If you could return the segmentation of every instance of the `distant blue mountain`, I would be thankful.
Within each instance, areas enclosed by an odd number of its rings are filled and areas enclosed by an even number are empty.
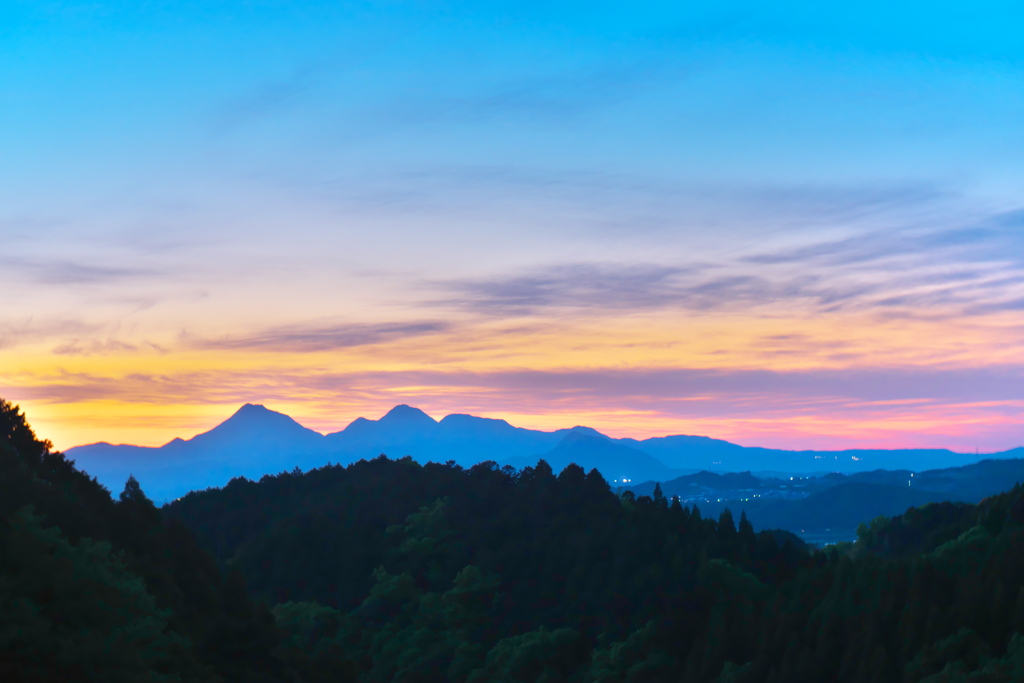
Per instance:
[[[286,415],[268,409],[261,405],[246,404],[224,422],[213,429],[187,440],[177,438],[160,447],[144,447],[101,443],[68,449],[66,455],[115,494],[119,493],[129,475],[134,475],[148,495],[158,503],[173,499],[193,490],[222,485],[237,475],[257,479],[265,474],[289,470],[301,463],[319,460],[324,450],[324,436],[301,425]]]
[[[770,471],[800,473],[834,471],[852,473],[887,468],[914,471],[962,465],[977,461],[979,456],[932,449],[909,450],[791,451],[745,447],[708,437],[679,435],[646,439],[613,439],[583,425],[549,432],[514,427],[505,421],[455,413],[438,421],[415,407],[400,404],[376,421],[360,417],[339,432],[323,435],[307,428],[286,415],[248,403],[218,427],[187,440],[177,439],[157,448],[101,443],[69,449],[65,454],[116,494],[130,474],[135,476],[152,499],[159,503],[183,496],[187,491],[223,485],[236,475],[253,479],[298,467],[304,471],[330,462],[345,464],[385,454],[396,459],[408,455],[420,462],[455,462],[465,468],[486,460],[520,468],[544,459],[558,472],[572,461],[587,470],[596,468],[611,482],[667,481],[683,474],[705,470],[712,472]],[[985,457],[1015,457],[1017,450]]]
[[[383,453],[393,457],[409,455],[422,462],[445,462],[452,460],[461,465],[468,466],[487,460],[502,461],[511,457],[530,455],[553,448],[570,431],[542,432],[514,427],[505,421],[458,414],[449,415],[438,422],[419,409],[403,405],[394,408],[378,421],[359,417],[343,430],[326,436],[327,450],[338,455],[335,461],[350,462],[375,457]]]
[[[744,459],[744,454],[748,449],[726,441],[702,436],[674,435],[675,436],[657,437],[641,440],[626,438],[619,440],[623,444],[648,453],[670,467],[684,469],[697,467],[701,469],[728,471],[751,469],[739,467],[740,461]],[[771,469],[766,466],[757,469]]]
[[[954,467],[975,461],[980,457],[944,449],[858,449],[835,451],[793,451],[755,447],[746,447],[707,437],[678,435],[643,440],[621,439],[622,443],[652,455],[669,467],[677,469],[690,469],[696,467],[710,471],[728,472],[749,471],[808,472],[814,471],[827,472],[832,471],[851,472],[878,469],[907,469],[916,471],[936,467]]]
[[[538,460],[543,459],[558,473],[572,462],[581,466],[586,470],[597,468],[609,482],[614,484],[626,479],[637,481],[672,478],[676,472],[657,459],[644,452],[627,446],[603,435],[574,430],[564,436],[553,449],[532,457],[520,457],[508,458],[503,462],[518,468],[536,465]]]

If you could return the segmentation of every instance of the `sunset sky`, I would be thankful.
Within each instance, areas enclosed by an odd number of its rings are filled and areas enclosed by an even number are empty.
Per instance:
[[[749,445],[795,448],[935,446],[986,452],[1024,445],[1024,7],[1020,2],[517,2],[15,1],[0,3],[0,394],[22,406],[38,432],[61,448],[98,441],[154,445],[211,428],[245,402],[262,403],[324,433],[407,402],[439,418],[453,411],[506,419],[517,426],[547,429],[585,424],[615,436],[702,434]]]

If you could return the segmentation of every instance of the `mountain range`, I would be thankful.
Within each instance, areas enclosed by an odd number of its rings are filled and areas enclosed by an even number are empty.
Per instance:
[[[100,443],[70,448],[64,454],[114,492],[119,491],[130,474],[135,476],[149,496],[159,504],[193,491],[223,485],[237,475],[252,479],[296,468],[306,470],[332,463],[346,464],[384,454],[396,459],[407,455],[420,462],[453,462],[466,467],[488,460],[519,468],[546,460],[557,473],[570,463],[598,469],[613,486],[648,481],[665,481],[698,471],[774,473],[857,473],[884,468],[917,471],[939,467],[954,467],[978,461],[982,456],[941,449],[798,451],[745,447],[708,437],[680,435],[645,439],[611,438],[583,425],[549,432],[515,427],[503,420],[454,413],[438,421],[417,408],[400,404],[378,420],[358,418],[341,431],[324,435],[307,428],[290,417],[260,405],[246,404],[219,426],[186,440],[177,438],[158,448]],[[1024,447],[983,456],[989,458],[1024,457]]]

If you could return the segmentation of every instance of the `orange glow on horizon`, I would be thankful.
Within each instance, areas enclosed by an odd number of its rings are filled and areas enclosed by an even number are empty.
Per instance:
[[[549,430],[585,424],[611,436],[641,438],[681,433],[703,435],[750,445],[795,448],[942,446],[961,448],[972,441],[971,430],[994,434],[986,441],[1007,448],[1016,446],[1021,405],[1003,400],[986,404],[924,398],[868,400],[812,392],[806,396],[766,394],[757,390],[719,390],[684,387],[685,394],[657,395],[642,388],[603,394],[593,388],[528,386],[490,386],[488,382],[518,373],[555,377],[577,373],[648,373],[651,381],[674,368],[720,372],[767,371],[778,373],[870,370],[881,367],[928,368],[976,368],[1024,361],[1016,330],[1003,316],[964,324],[923,320],[873,320],[867,314],[825,318],[796,315],[755,317],[715,314],[689,318],[637,314],[602,320],[568,319],[516,326],[516,321],[491,322],[381,343],[289,353],[287,349],[162,347],[128,353],[57,355],[41,343],[0,350],[0,395],[21,404],[39,433],[62,448],[100,441],[154,446],[211,429],[245,402],[262,403],[321,433],[341,430],[356,417],[376,418],[398,403],[411,403],[438,418],[455,411],[505,419],[515,426]]]

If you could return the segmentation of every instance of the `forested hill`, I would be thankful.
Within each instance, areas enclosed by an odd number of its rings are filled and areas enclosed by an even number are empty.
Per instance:
[[[304,656],[290,650],[267,608],[250,600],[239,572],[221,573],[212,557],[197,545],[191,532],[178,522],[168,521],[131,479],[115,502],[109,492],[34,434],[19,409],[0,399],[0,682],[193,682],[247,681],[271,683],[303,680]]]
[[[683,676],[686,662],[677,657],[696,644],[719,602],[715,590],[731,601],[732,587],[774,591],[827,558],[809,553],[798,538],[787,532],[755,532],[747,519],[734,520],[728,511],[715,521],[658,495],[618,498],[598,472],[571,465],[556,475],[544,461],[520,471],[485,462],[466,470],[452,463],[421,465],[410,459],[379,459],[250,481],[235,479],[225,489],[193,493],[163,508],[168,517],[186,523],[223,562],[242,571],[258,595],[283,604],[274,610],[283,625],[323,659],[325,669],[348,669],[366,681],[571,681],[609,680],[635,666],[652,669],[653,680]],[[722,670],[721,653],[712,652],[710,660],[692,659],[690,678],[703,681]]]
[[[118,500],[32,434],[19,410],[0,404],[0,681],[236,681],[464,683],[788,682],[1017,681],[1024,675],[1024,494],[1020,487],[977,504],[930,505],[862,527],[857,543],[815,552],[787,533],[761,532],[725,511],[717,521],[661,496],[615,495],[600,475],[571,465],[557,474],[544,463],[520,471],[485,463],[469,468],[383,459],[264,477],[257,483],[237,478],[224,488],[195,493],[157,510],[131,480]]]
[[[431,553],[418,553],[414,575],[426,587],[422,572],[428,563],[436,577],[453,577],[469,563],[501,579],[506,603],[501,612],[511,631],[527,622],[553,627],[584,616],[595,634],[621,635],[658,614],[664,596],[691,582],[701,556],[726,559],[774,584],[790,576],[798,563],[808,558],[799,539],[789,532],[754,533],[750,523],[725,512],[720,520],[702,519],[698,510],[669,504],[664,496],[619,499],[596,469],[588,473],[572,464],[556,475],[544,461],[519,471],[484,462],[466,470],[453,463],[420,465],[408,457],[395,461],[383,456],[344,467],[336,465],[307,472],[265,477],[259,483],[236,478],[226,488],[193,493],[162,508],[167,516],[191,528],[221,562],[241,570],[256,593],[268,601],[312,600],[344,610],[358,606],[372,588],[375,568],[408,569],[409,558],[400,552],[410,517],[420,520],[412,527],[428,536]]]
[[[597,473],[570,466],[557,475],[544,464],[518,471],[486,463],[471,468],[381,459],[249,481],[237,479],[224,489],[191,494],[164,510],[194,529],[220,560],[243,571],[259,594],[275,602],[278,621],[325,669],[340,668],[365,681],[749,681],[1011,681],[1024,675],[1024,609],[1024,496],[1019,488],[980,504],[934,504],[861,528],[862,540],[825,551],[807,551],[780,533],[755,534],[745,518],[737,526],[728,512],[716,522],[659,495],[615,497]]]

